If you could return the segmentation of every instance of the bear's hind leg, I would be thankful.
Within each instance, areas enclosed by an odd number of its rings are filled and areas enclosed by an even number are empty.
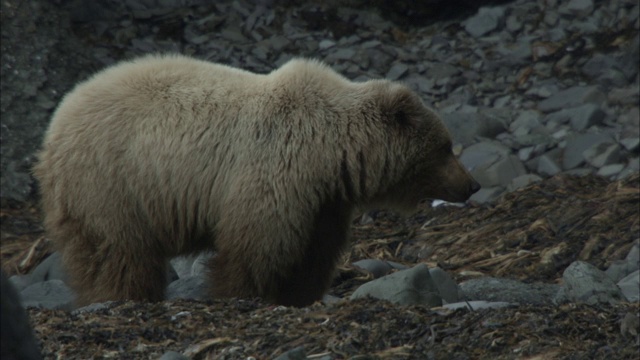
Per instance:
[[[60,248],[64,265],[69,274],[72,287],[77,293],[77,305],[82,306],[93,303],[114,300],[160,301],[164,298],[166,282],[166,259],[160,254],[154,254],[153,247],[144,245],[150,245],[149,239],[133,238],[126,237],[124,232],[114,231],[103,237],[85,236],[83,232],[71,231],[58,234],[57,238],[65,239]]]

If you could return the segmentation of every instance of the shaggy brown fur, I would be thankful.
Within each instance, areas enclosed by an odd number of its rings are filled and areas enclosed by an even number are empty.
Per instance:
[[[274,303],[303,306],[319,299],[328,288],[341,251],[345,247],[352,210],[356,206],[413,209],[422,198],[436,198],[463,202],[479,187],[453,156],[449,134],[437,116],[423,105],[419,98],[404,86],[384,80],[352,83],[316,61],[294,60],[265,76],[220,65],[176,55],[146,57],[111,67],[78,86],[66,96],[53,117],[35,173],[41,185],[46,228],[60,250],[81,304],[122,299],[161,301],[164,295],[167,260],[174,256],[213,248],[218,252],[211,265],[213,296],[261,297]]]

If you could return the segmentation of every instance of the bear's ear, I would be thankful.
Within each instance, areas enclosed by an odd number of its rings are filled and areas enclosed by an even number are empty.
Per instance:
[[[419,125],[420,119],[424,112],[424,106],[418,96],[405,86],[394,84],[387,88],[384,92],[383,98],[380,104],[383,116],[391,123],[396,126],[413,128]]]
[[[411,122],[410,115],[406,113],[403,109],[398,109],[393,115],[395,123],[399,124],[401,126],[407,126],[411,125]]]

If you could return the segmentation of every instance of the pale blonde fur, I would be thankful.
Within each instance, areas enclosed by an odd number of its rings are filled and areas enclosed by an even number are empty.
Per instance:
[[[211,266],[213,296],[260,296],[275,303],[305,305],[317,300],[328,287],[340,252],[346,244],[350,217],[354,206],[386,206],[411,209],[425,196],[464,201],[478,186],[451,154],[449,135],[437,116],[420,102],[417,96],[400,84],[382,80],[354,84],[315,60],[293,60],[266,76],[177,55],[144,57],[108,68],[75,88],[64,99],[54,115],[34,172],[40,182],[46,229],[59,248],[79,296],[79,304],[118,299],[160,300],[164,295],[166,262],[170,257],[207,249],[218,250]]]

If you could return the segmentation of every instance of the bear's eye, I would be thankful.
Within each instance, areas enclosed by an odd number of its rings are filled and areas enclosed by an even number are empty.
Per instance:
[[[440,151],[443,153],[451,153],[452,151],[452,143],[448,142],[441,146]]]
[[[409,115],[404,111],[402,110],[400,110],[395,112],[395,122],[403,126],[409,125],[410,121]]]

